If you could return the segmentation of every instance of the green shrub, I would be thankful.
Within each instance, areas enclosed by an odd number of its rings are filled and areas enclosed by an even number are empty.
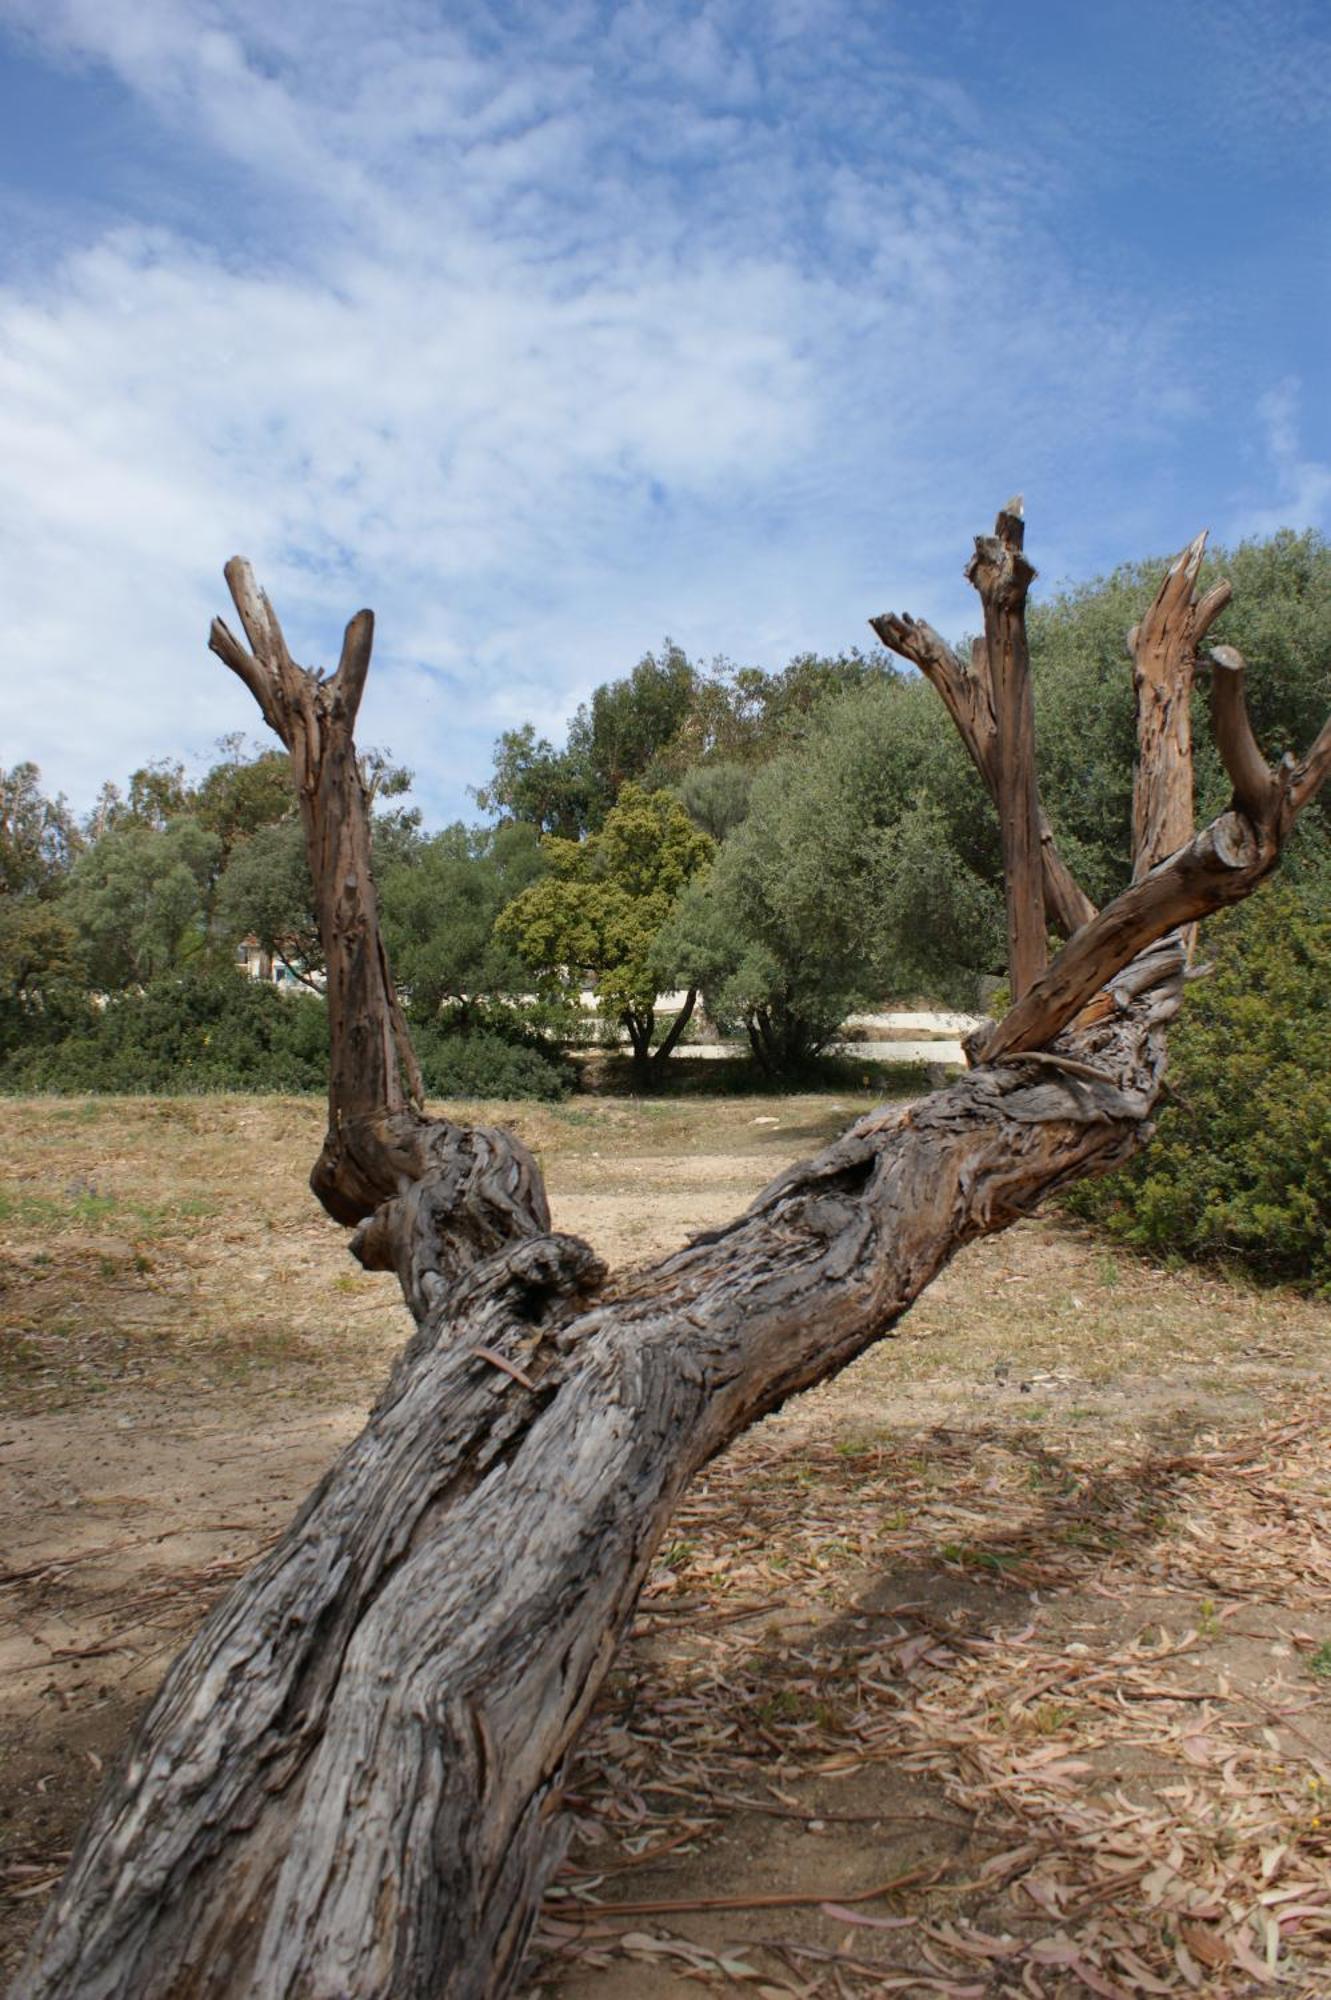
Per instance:
[[[1192,988],[1171,1031],[1169,1081],[1175,1094],[1162,1111],[1154,1140],[1133,1162],[1110,1177],[1071,1189],[1066,1205],[1142,1249],[1240,1264],[1258,1276],[1331,1290],[1331,917],[1315,884],[1265,886],[1253,899],[1207,925],[1202,955],[1217,967],[1214,976]]]
[[[283,996],[272,987],[224,972],[161,978],[140,991],[114,996],[101,1009],[90,1006],[55,1040],[48,1034],[12,1049],[0,1070],[0,1084],[9,1091],[172,1093],[221,1090],[302,1092],[325,1087],[328,1069],[327,1009],[317,996]]]
[[[447,1016],[429,1025],[414,1024],[411,1032],[428,1094],[432,1096],[464,1099],[493,1098],[557,1100],[573,1089],[574,1073],[571,1063],[553,1045],[512,1018],[491,1014],[464,1024]]]
[[[87,1004],[61,1016],[30,1017],[25,1037],[0,1060],[0,1089],[12,1092],[171,1094],[212,1091],[321,1092],[328,1082],[329,1046],[326,1005],[317,995],[287,994],[227,971],[158,980],[140,992],[113,996],[102,1009]],[[573,1068],[554,1047],[513,1015],[496,1009],[478,1016],[474,1011],[412,1028],[429,1093],[447,1097],[560,1098],[572,1087]]]

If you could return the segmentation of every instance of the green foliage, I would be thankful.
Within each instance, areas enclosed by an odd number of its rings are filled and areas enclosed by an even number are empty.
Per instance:
[[[960,756],[939,728],[931,690],[893,675],[883,675],[811,712],[803,744],[763,768],[753,782],[747,816],[725,842],[710,877],[691,886],[658,946],[658,957],[704,991],[709,1013],[720,1022],[743,1022],[759,1060],[774,1073],[786,1073],[818,1054],[851,1009],[888,996],[926,990],[958,1000],[973,1000],[976,978],[1001,961],[1003,929],[1000,902],[959,853],[947,802],[959,793]]]
[[[465,1008],[480,1000],[517,999],[532,983],[523,959],[509,934],[496,935],[495,923],[501,909],[546,872],[549,865],[534,826],[519,821],[491,829],[469,829],[459,822],[418,845],[410,858],[389,866],[380,878],[380,899],[385,939],[395,978],[407,998],[412,1021],[429,1023],[451,1002]]]
[[[569,750],[557,751],[547,738],[538,738],[531,723],[503,733],[496,743],[494,768],[489,783],[475,791],[480,809],[534,825],[539,831],[574,840],[592,823],[596,803],[590,773]]]
[[[752,761],[763,763],[806,735],[811,721],[827,703],[877,683],[897,671],[888,655],[879,649],[867,656],[855,649],[832,657],[808,653],[797,655],[778,674],[745,667],[725,670],[735,720],[728,733],[736,748],[726,754],[723,742],[717,746],[724,754],[745,755]]]
[[[677,788],[681,803],[697,825],[719,844],[747,817],[754,774],[752,766],[729,761],[692,766],[683,776]]]
[[[528,724],[498,738],[492,780],[475,794],[483,810],[526,821],[561,838],[576,839],[599,829],[626,783],[637,783],[648,792],[685,781],[702,766],[758,766],[801,737],[810,719],[824,702],[882,677],[887,655],[852,652],[831,658],[804,653],[777,674],[716,659],[707,669],[694,664],[667,638],[659,654],[646,654],[627,677],[601,685],[575,715],[562,751]],[[726,820],[719,833],[711,810],[695,814],[700,825],[716,839],[737,822],[743,798],[733,778],[728,781]],[[721,793],[703,792],[698,797],[719,801]]]
[[[598,686],[588,706],[580,708],[569,733],[569,755],[589,773],[597,814],[591,824],[599,825],[627,782],[640,782],[648,791],[657,789],[667,773],[661,762],[691,713],[700,677],[683,652],[667,638],[658,657],[648,652],[625,678]]]
[[[548,989],[574,998],[585,979],[595,981],[603,1014],[626,1025],[637,1059],[647,1061],[653,1036],[655,1000],[671,979],[657,942],[685,886],[710,860],[714,846],[670,793],[626,784],[600,832],[579,843],[547,836],[544,847],[552,872],[523,890],[498,917],[498,938],[511,942]]]
[[[224,861],[258,832],[296,821],[297,805],[289,757],[284,751],[264,750],[247,758],[242,737],[234,736],[222,739],[223,758],[206,773],[187,805],[202,826],[217,836]]]
[[[640,781],[655,790],[667,775],[662,760],[691,712],[700,677],[681,650],[667,640],[659,658],[648,652],[623,679],[601,684],[578,710],[561,752],[529,724],[503,734],[495,745],[495,767],[490,782],[475,793],[481,808],[523,821],[563,839],[576,839],[601,827],[625,783]]]
[[[220,840],[192,818],[181,818],[161,830],[134,821],[104,834],[74,865],[61,907],[77,934],[88,986],[107,994],[144,984],[204,953],[207,943],[207,898],[220,855]]]
[[[1192,987],[1170,1039],[1170,1079],[1177,1096],[1162,1113],[1150,1148],[1114,1176],[1070,1190],[1068,1206],[1142,1249],[1240,1264],[1259,1277],[1331,1288],[1331,926],[1324,876],[1266,885],[1249,901],[1206,926],[1202,953],[1217,967],[1213,977]]]
[[[327,1012],[319,998],[285,997],[271,987],[225,972],[168,977],[111,999],[103,1008],[87,1007],[57,1035],[51,1034],[12,1052],[0,1070],[0,1083],[9,1091],[164,1093],[219,1090],[304,1091],[324,1088],[328,1069]]]
[[[474,1012],[462,1019],[456,1015],[413,1029],[413,1040],[428,1092],[433,1096],[456,1099],[497,1098],[554,1101],[567,1095],[575,1082],[573,1066],[557,1047],[526,1028],[514,1016],[491,1012],[477,1017]]]
[[[46,1032],[52,1018],[63,1018],[61,1003],[82,977],[74,928],[60,906],[60,896],[81,841],[63,799],[49,799],[41,792],[39,768],[28,762],[0,772],[0,1054],[22,1042],[28,1034]]]
[[[1029,623],[1042,797],[1066,860],[1095,902],[1102,904],[1125,887],[1131,876],[1131,815],[1135,730],[1133,690],[1126,652],[1126,633],[1141,617],[1168,567],[1164,559],[1121,567],[1110,576],[1060,593],[1051,603],[1032,608]],[[1273,763],[1287,749],[1303,750],[1311,743],[1327,711],[1327,662],[1331,657],[1331,546],[1321,535],[1284,531],[1268,540],[1213,552],[1203,569],[1203,588],[1226,574],[1234,585],[1234,599],[1218,620],[1208,642],[1236,645],[1248,660],[1248,702],[1260,743]],[[1216,754],[1207,717],[1208,685],[1203,671],[1193,700],[1199,819],[1211,818],[1228,803],[1229,787]],[[1324,799],[1313,815],[1325,825],[1331,822],[1331,806]]]
[[[259,828],[237,844],[217,885],[212,912],[213,928],[222,941],[233,944],[252,936],[266,952],[300,974],[312,974],[322,967],[323,957],[307,860],[303,827],[292,818]]]
[[[171,1094],[217,1091],[319,1092],[326,1087],[329,1056],[327,1009],[321,998],[279,991],[230,971],[162,978],[141,990],[122,993],[100,1008],[86,1003],[48,1011],[17,1046],[0,1043],[0,1089],[11,1092]],[[476,1026],[445,1019],[413,1032],[428,1090],[437,1096],[558,1099],[573,1086],[572,1067],[556,1048],[511,1019],[482,1017]]]
[[[7,1019],[41,1007],[53,994],[77,983],[81,972],[75,932],[56,904],[34,897],[0,897],[0,1009],[7,1010]],[[17,1029],[17,1017],[9,1025]]]
[[[57,891],[80,845],[77,830],[63,798],[49,799],[40,790],[40,769],[29,761],[0,772],[0,898],[52,895]]]

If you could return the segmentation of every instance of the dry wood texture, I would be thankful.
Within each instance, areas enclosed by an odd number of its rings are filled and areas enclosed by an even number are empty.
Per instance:
[[[1133,659],[1139,738],[1142,747],[1134,789],[1134,880],[1139,880],[1190,840],[1193,832],[1191,700],[1196,651],[1211,624],[1230,600],[1231,586],[1223,581],[1200,600],[1194,593],[1207,539],[1204,530],[1173,562],[1143,620],[1128,633],[1128,646]]]
[[[1009,974],[1014,997],[1021,998],[1043,974],[1047,963],[1040,809],[1036,778],[1034,708],[1025,625],[1025,603],[1035,572],[1024,554],[1024,513],[1018,496],[999,513],[993,536],[979,536],[966,574],[981,596],[996,736],[997,803],[1002,844],[1008,925]]]
[[[1030,937],[1050,888],[1035,796],[1022,606],[1030,574],[1011,508],[971,565],[985,604],[998,750],[985,749],[983,704],[962,686],[950,706],[1013,824],[1026,989],[972,1074],[906,1111],[871,1113],[820,1155],[781,1174],[741,1218],[614,1284],[585,1243],[552,1232],[536,1163],[506,1134],[428,1119],[380,944],[352,727],[369,657],[369,614],[351,621],[339,671],[328,681],[292,665],[273,613],[240,563],[227,571],[251,648],[217,625],[212,639],[294,754],[328,964],[334,1041],[329,1130],[313,1184],[368,1265],[396,1269],[418,1327],[370,1420],[275,1547],[215,1611],[177,1662],[100,1801],[15,1990],[15,2000],[348,2000],[501,1994],[513,1980],[540,1894],[561,1852],[560,1776],[681,1490],[695,1471],[759,1416],[842,1367],[887,1332],[958,1247],[1017,1218],[1062,1184],[1115,1163],[1140,1144],[1163,1077],[1165,1023],[1181,1000],[1183,956],[1175,927],[1247,892],[1274,865],[1291,822],[1331,765],[1331,726],[1304,762],[1266,773],[1246,725],[1237,655],[1217,661],[1216,726],[1237,795],[1231,811],[1080,928],[1047,973]],[[1186,745],[1148,725],[1141,737],[1152,797],[1191,788]]]

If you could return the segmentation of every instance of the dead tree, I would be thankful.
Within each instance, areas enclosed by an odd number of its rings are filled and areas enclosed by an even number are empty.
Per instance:
[[[1036,790],[1024,609],[1029,580],[1020,502],[1009,503],[968,567],[983,604],[985,638],[965,664],[925,625],[894,616],[873,621],[884,643],[917,664],[939,690],[999,811],[1006,865],[1014,1006],[977,1044],[967,1076],[909,1108],[872,1111],[817,1157],[789,1168],[740,1216],[647,1269],[611,1279],[586,1243],[553,1231],[538,1166],[509,1134],[429,1117],[380,938],[353,730],[370,657],[372,618],[358,613],[331,678],[294,665],[271,607],[239,560],[226,573],[248,644],[216,622],[211,647],[244,682],[293,756],[326,956],[332,1049],[328,1132],[311,1183],[365,1267],[396,1270],[417,1327],[370,1419],[274,1547],[211,1615],[174,1665],[97,1806],[15,1989],[15,2000],[333,2000],[502,1994],[515,1976],[541,1892],[563,1851],[560,1778],[681,1491],[697,1470],[765,1412],[843,1367],[884,1335],[959,1247],[1028,1213],[1053,1189],[1122,1161],[1146,1139],[1165,1064],[1165,1026],[1183,994],[1186,927],[1258,885],[1331,765],[1331,723],[1303,759],[1268,769],[1246,720],[1243,661],[1226,647],[1211,654],[1213,730],[1234,787],[1231,808],[1194,836],[1187,706],[1197,648],[1228,589],[1195,598],[1201,538],[1177,560],[1132,640],[1141,723],[1134,883],[1096,913],[1059,859]],[[1069,939],[1048,964],[1046,918]]]

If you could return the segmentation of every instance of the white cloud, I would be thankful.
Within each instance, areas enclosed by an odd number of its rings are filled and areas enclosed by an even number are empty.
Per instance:
[[[883,24],[829,44],[827,10],[782,4],[755,42],[736,4],[571,10],[507,31],[481,6],[440,26],[434,7],[219,0],[0,0],[0,16],[60,61],[108,67],[164,127],[234,176],[234,204],[215,240],[133,220],[0,291],[0,521],[8,646],[22,668],[0,694],[3,742],[84,800],[102,777],[256,720],[202,645],[228,554],[250,555],[304,655],[334,656],[342,620],[364,600],[377,605],[381,640],[365,727],[419,767],[436,811],[483,777],[496,729],[529,715],[551,733],[596,680],[623,670],[667,629],[691,650],[779,660],[802,645],[851,643],[892,597],[943,622],[964,619],[963,539],[1023,477],[1057,495],[1134,435],[1159,441],[1174,319],[1075,279],[1029,160],[984,142],[975,105],[946,78],[884,95],[907,71]],[[1051,574],[1075,566],[1076,536],[1057,516],[1040,540]]]
[[[1279,497],[1273,504],[1248,504],[1239,511],[1238,532],[1243,535],[1266,536],[1281,528],[1331,527],[1331,465],[1307,454],[1303,440],[1301,416],[1301,383],[1292,375],[1281,380],[1258,399],[1257,415],[1265,451],[1262,484],[1263,491],[1275,490]]]

